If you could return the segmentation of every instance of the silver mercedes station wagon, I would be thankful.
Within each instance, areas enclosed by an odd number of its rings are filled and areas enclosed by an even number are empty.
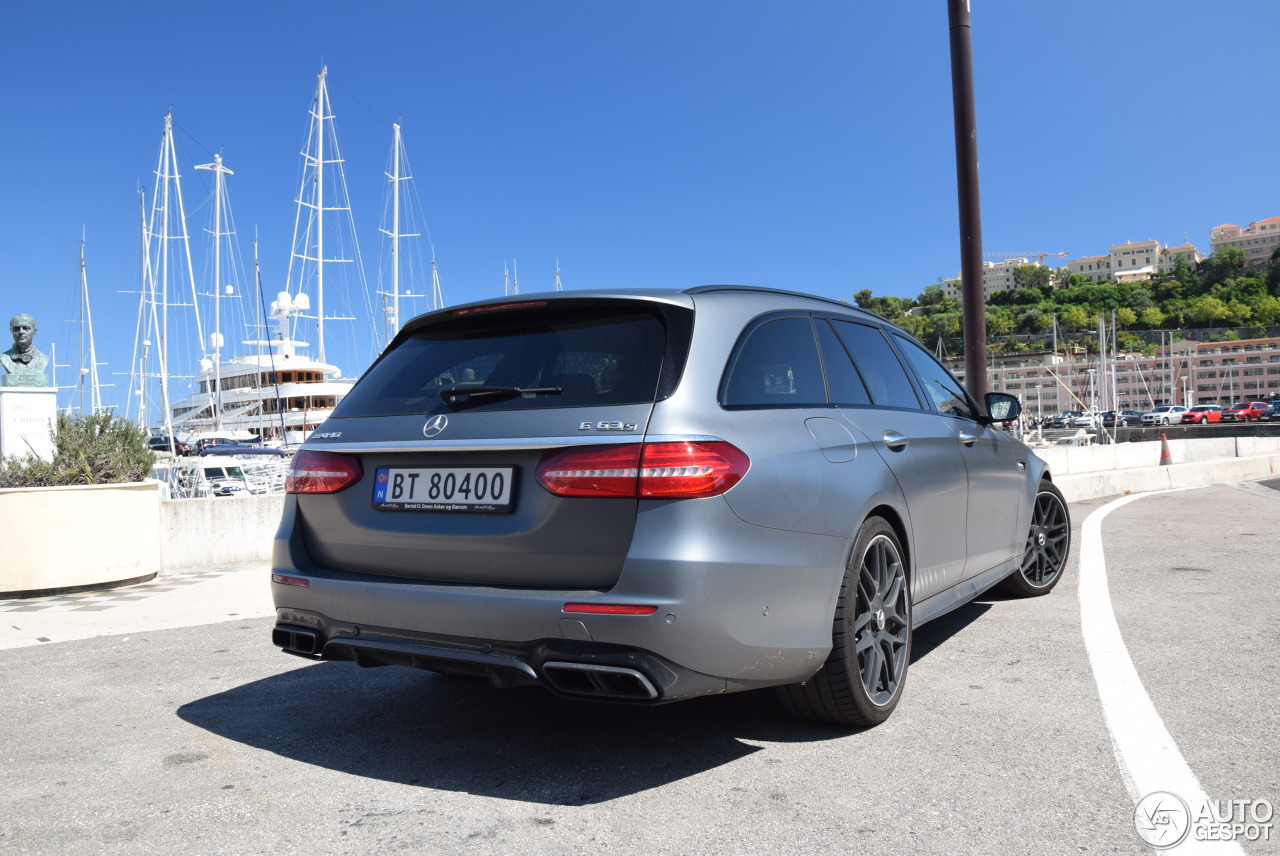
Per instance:
[[[927,349],[886,320],[841,302],[789,292],[732,285],[683,290],[574,291],[506,298],[432,312],[410,321],[293,459],[283,519],[273,548],[274,644],[299,657],[485,676],[497,687],[535,683],[566,697],[652,704],[772,685],[790,712],[815,721],[862,727],[886,720],[903,695],[914,629],[997,585],[1020,597],[1047,594],[1062,576],[1071,537],[1067,507],[1043,461],[999,427],[1020,415],[1016,398],[995,392],[979,405]]]

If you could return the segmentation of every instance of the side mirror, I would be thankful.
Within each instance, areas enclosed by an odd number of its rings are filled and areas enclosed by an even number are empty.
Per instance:
[[[983,421],[987,424],[1010,422],[1016,420],[1022,412],[1021,402],[1014,396],[1006,393],[994,392],[987,392],[984,398],[985,405],[989,416]]]

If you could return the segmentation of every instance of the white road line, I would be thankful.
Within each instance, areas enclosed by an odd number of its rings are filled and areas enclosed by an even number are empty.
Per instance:
[[[1138,494],[1120,498],[1095,510],[1082,523],[1079,560],[1079,595],[1082,631],[1116,757],[1127,788],[1135,805],[1146,795],[1160,791],[1175,793],[1185,801],[1193,818],[1204,817],[1209,805],[1206,795],[1149,698],[1123,640],[1110,599],[1101,531],[1104,518],[1111,512],[1148,494]],[[1182,843],[1166,852],[1182,854],[1244,854],[1243,849],[1235,841],[1199,841],[1193,827]]]

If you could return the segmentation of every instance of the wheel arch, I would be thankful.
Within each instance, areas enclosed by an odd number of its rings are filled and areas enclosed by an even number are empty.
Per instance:
[[[874,517],[878,517],[884,520],[894,531],[904,554],[905,568],[908,584],[913,580],[913,545],[909,537],[907,523],[893,506],[886,504],[881,504],[870,509],[863,517],[858,526],[859,532],[866,521]],[[852,552],[856,547],[857,535],[855,531],[854,542],[850,547],[850,557],[852,560]]]

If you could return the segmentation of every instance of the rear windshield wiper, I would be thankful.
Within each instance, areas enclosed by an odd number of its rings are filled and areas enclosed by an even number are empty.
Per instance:
[[[480,387],[452,387],[441,390],[439,394],[444,403],[450,406],[466,405],[473,402],[477,399],[486,398],[498,399],[519,397],[525,395],[556,395],[561,394],[563,390],[559,387],[540,387],[530,388],[508,387]]]

